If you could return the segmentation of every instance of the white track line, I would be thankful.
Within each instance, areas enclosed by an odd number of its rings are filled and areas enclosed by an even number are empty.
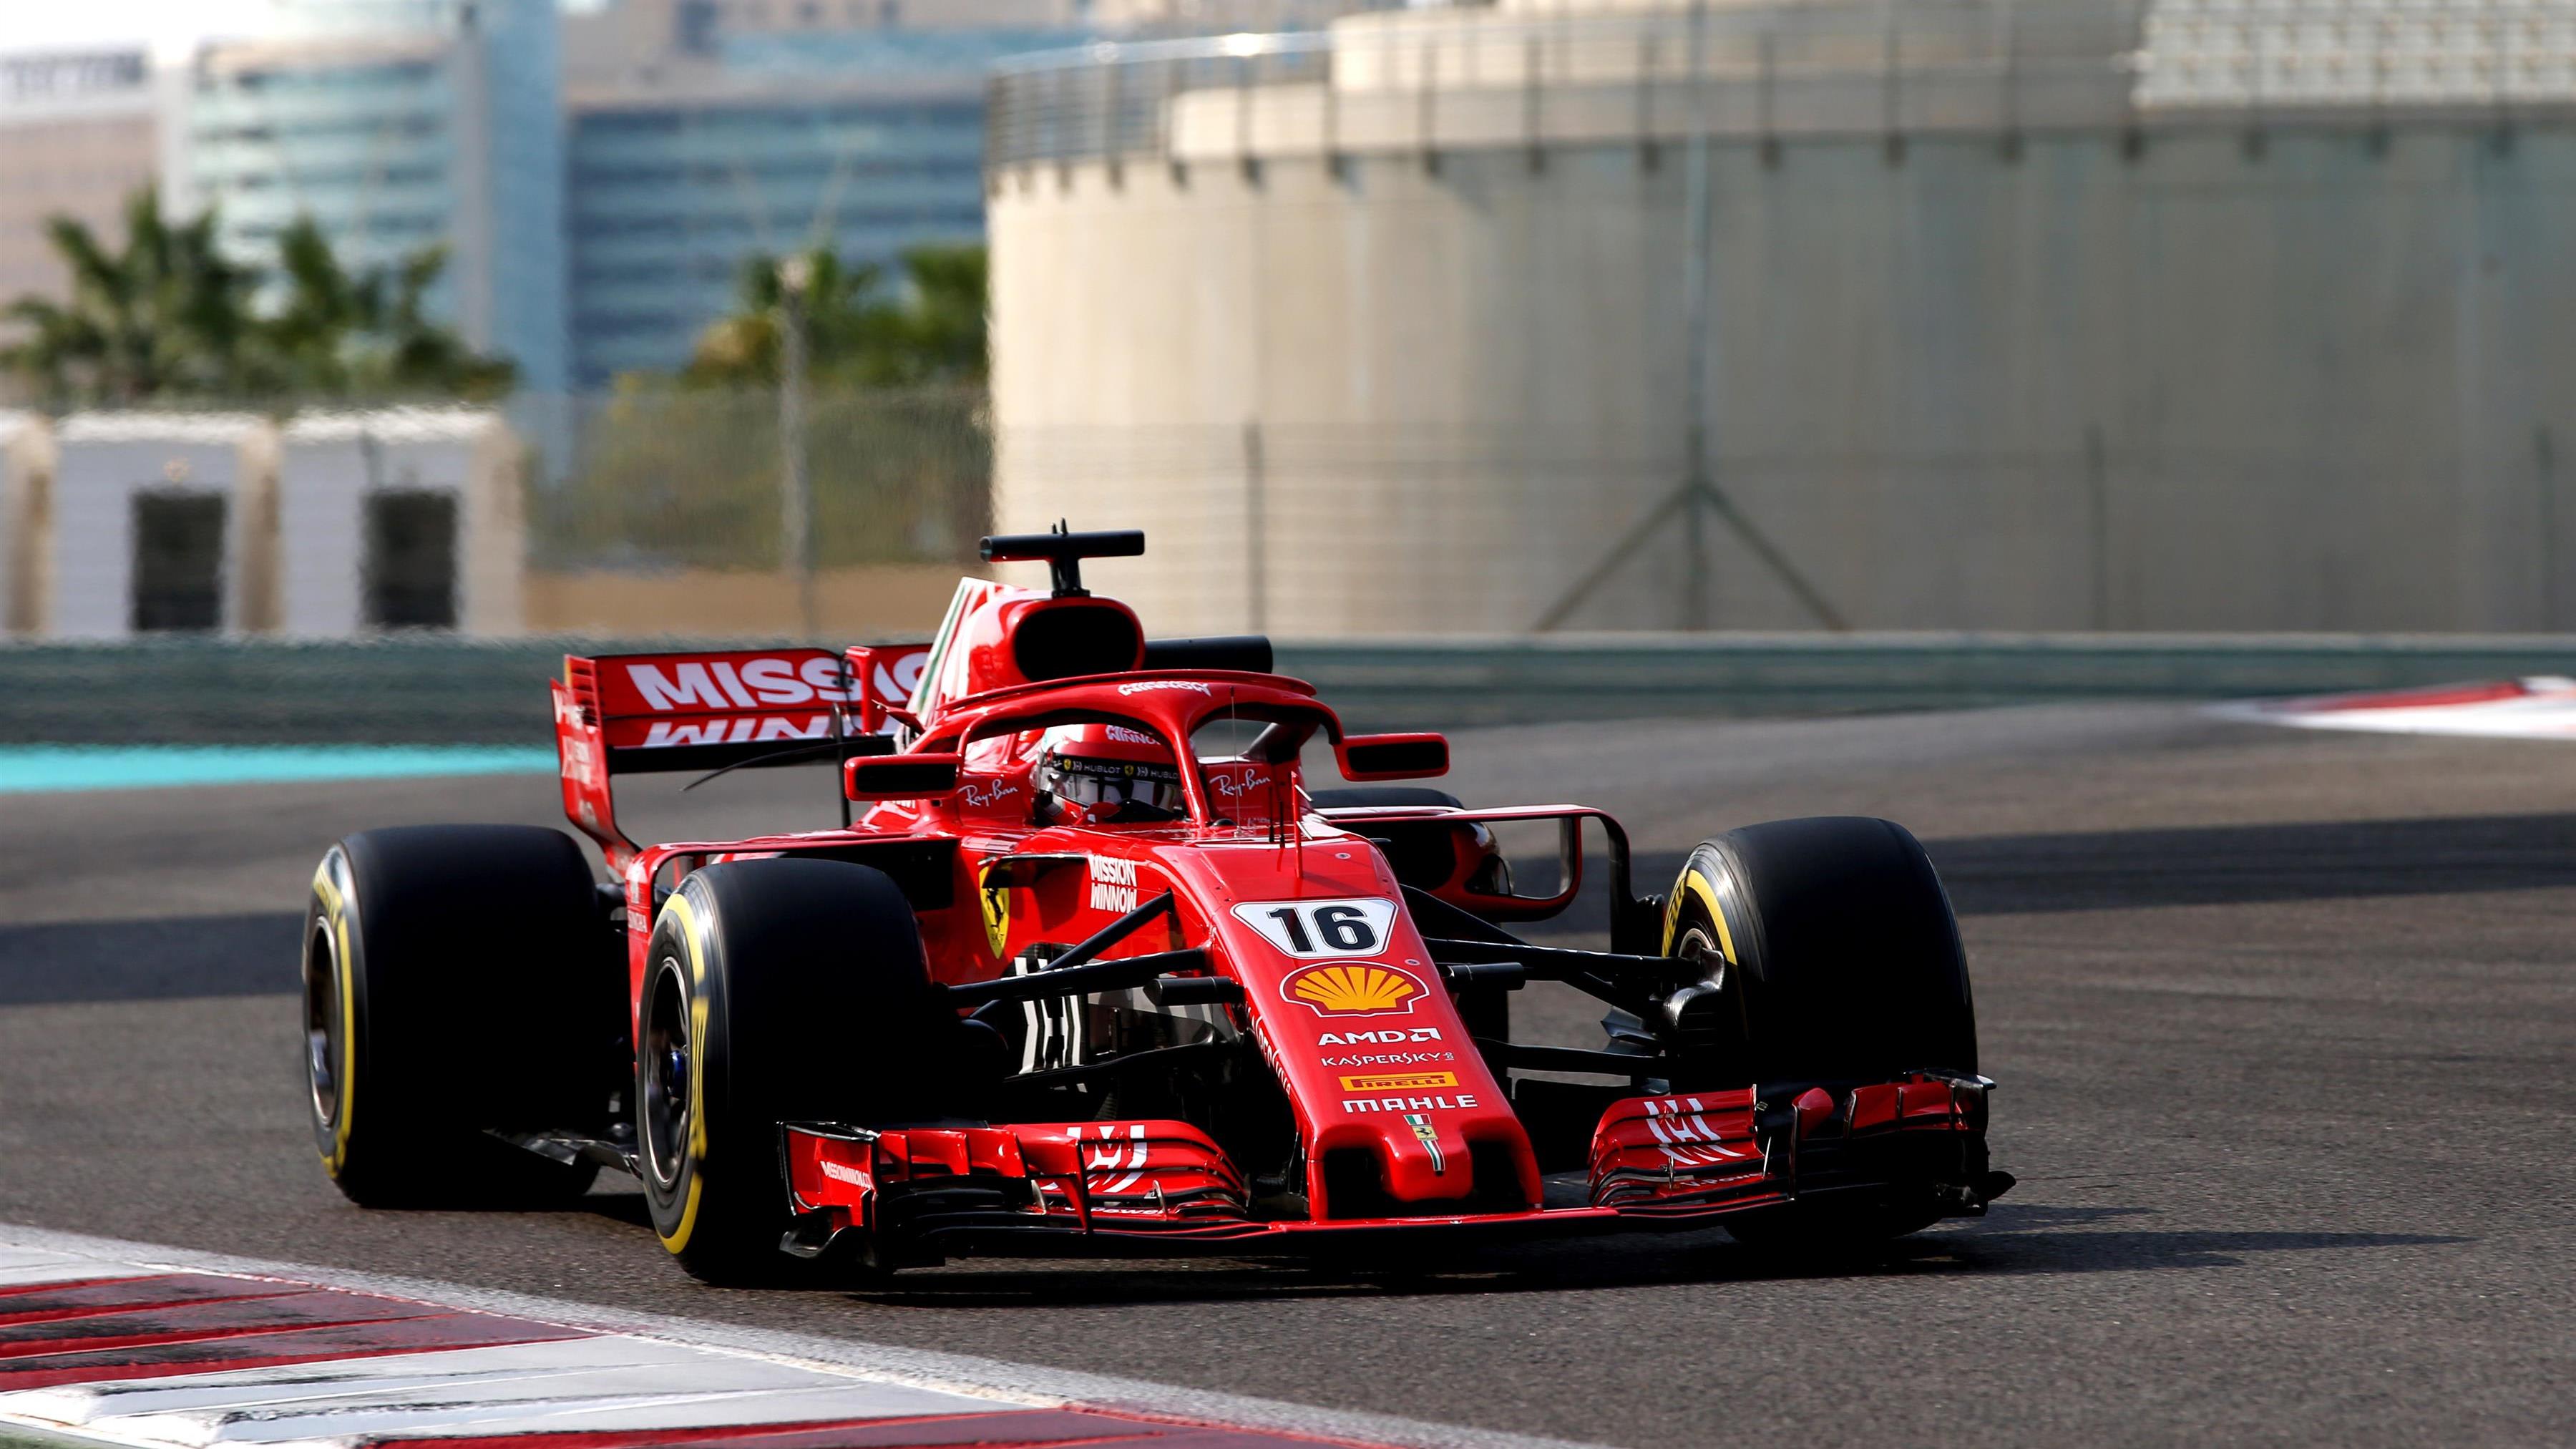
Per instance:
[[[1421,1449],[1588,1449],[1563,1441],[1268,1400],[849,1339],[746,1328],[426,1280],[252,1259],[0,1224],[0,1285],[125,1276],[176,1270],[268,1278],[522,1318],[613,1337],[494,1349],[442,1350],[296,1366],[287,1386],[278,1370],[247,1370],[17,1391],[0,1397],[0,1420],[63,1427],[123,1443],[162,1446],[308,1442],[329,1435],[446,1429],[473,1434],[522,1432],[531,1426],[506,1412],[511,1398],[579,1394],[590,1401],[578,1425],[550,1412],[547,1428],[626,1428],[642,1398],[739,1393],[793,1396],[775,1415],[739,1404],[722,1417],[737,1422],[1013,1408],[1083,1407]],[[452,1404],[434,1424],[397,1407],[403,1379],[447,1376],[473,1404]],[[729,1360],[722,1368],[702,1362],[708,1349]],[[387,1417],[364,1414],[372,1397]]]

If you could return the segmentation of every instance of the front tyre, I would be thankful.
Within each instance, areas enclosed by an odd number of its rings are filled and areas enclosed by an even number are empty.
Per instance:
[[[702,1281],[730,1286],[778,1281],[804,1266],[778,1247],[792,1224],[781,1162],[780,1123],[822,1120],[872,1128],[944,1120],[971,1102],[970,1069],[980,1061],[969,1033],[929,980],[915,916],[896,884],[882,872],[856,864],[790,857],[717,864],[691,873],[666,903],[649,944],[635,1067],[639,1167],[655,1232],[685,1270]]]
[[[1721,986],[1719,1009],[1707,1017],[1706,1068],[1711,1080],[1779,1084],[1884,1081],[1918,1069],[1972,1075],[1979,1069],[1976,1030],[1967,966],[1952,907],[1922,846],[1903,826],[1876,818],[1826,817],[1762,823],[1707,840],[1690,852],[1666,905],[1665,953],[1701,960]],[[1884,1195],[1839,1196],[1729,1217],[1729,1232],[1750,1244],[1808,1247],[1853,1243],[1910,1233],[1942,1216],[1929,1191],[1899,1187]]]

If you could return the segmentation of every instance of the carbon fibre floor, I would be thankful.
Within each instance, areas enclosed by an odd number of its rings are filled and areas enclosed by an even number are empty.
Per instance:
[[[311,857],[337,832],[409,819],[547,819],[555,786],[544,776],[0,798],[0,1220],[464,1282],[737,1323],[823,1332],[1378,1412],[1637,1446],[1757,1442],[2560,1442],[2576,1418],[2576,1070],[2576,750],[2553,744],[2302,734],[2213,721],[2179,709],[2122,707],[1772,723],[1494,731],[1459,737],[1456,789],[1475,800],[1582,798],[1622,812],[1659,865],[1710,829],[1780,814],[1855,811],[1903,819],[1929,842],[1961,909],[1975,967],[1988,1073],[1999,1079],[1996,1155],[2024,1184],[1992,1214],[1834,1269],[1783,1268],[1713,1235],[1493,1254],[1379,1279],[1230,1265],[959,1264],[869,1295],[720,1293],[687,1285],[654,1247],[631,1194],[548,1215],[364,1214],[341,1203],[312,1169],[297,1102],[290,952]],[[664,835],[822,821],[830,809],[818,778],[778,771],[632,811]],[[1545,1038],[1582,1045],[1590,1012],[1533,988],[1523,1018]]]

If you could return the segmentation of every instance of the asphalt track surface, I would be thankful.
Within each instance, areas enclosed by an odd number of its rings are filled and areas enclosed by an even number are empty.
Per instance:
[[[1850,811],[1902,819],[1928,842],[1958,904],[1972,955],[1987,1073],[1998,1078],[1994,1154],[2023,1184],[1982,1222],[1949,1224],[1849,1263],[1782,1264],[1710,1234],[1563,1245],[1418,1264],[1403,1278],[1240,1265],[966,1263],[904,1276],[887,1292],[721,1292],[689,1284],[654,1244],[631,1192],[552,1214],[365,1213],[340,1201],[313,1164],[299,1099],[292,957],[311,860],[339,832],[408,820],[549,820],[554,782],[527,776],[0,798],[0,1221],[478,1285],[757,1327],[836,1335],[1335,1407],[1632,1446],[1755,1443],[2566,1442],[2576,1400],[2576,750],[2564,745],[2271,731],[2165,707],[2101,707],[1768,723],[1517,729],[1459,735],[1456,789],[1477,802],[1582,798],[1622,813],[1661,869],[1700,834],[1765,817]],[[632,810],[663,836],[825,821],[825,776],[782,770]],[[1532,991],[1525,1033],[1580,1044],[1590,1012]],[[458,1070],[482,1066],[460,1021]]]

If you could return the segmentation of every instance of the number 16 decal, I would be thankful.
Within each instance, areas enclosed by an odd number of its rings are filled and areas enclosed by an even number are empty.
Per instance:
[[[1234,914],[1284,953],[1300,958],[1370,956],[1384,949],[1396,905],[1383,897],[1346,899],[1287,901],[1247,904],[1234,907]]]

